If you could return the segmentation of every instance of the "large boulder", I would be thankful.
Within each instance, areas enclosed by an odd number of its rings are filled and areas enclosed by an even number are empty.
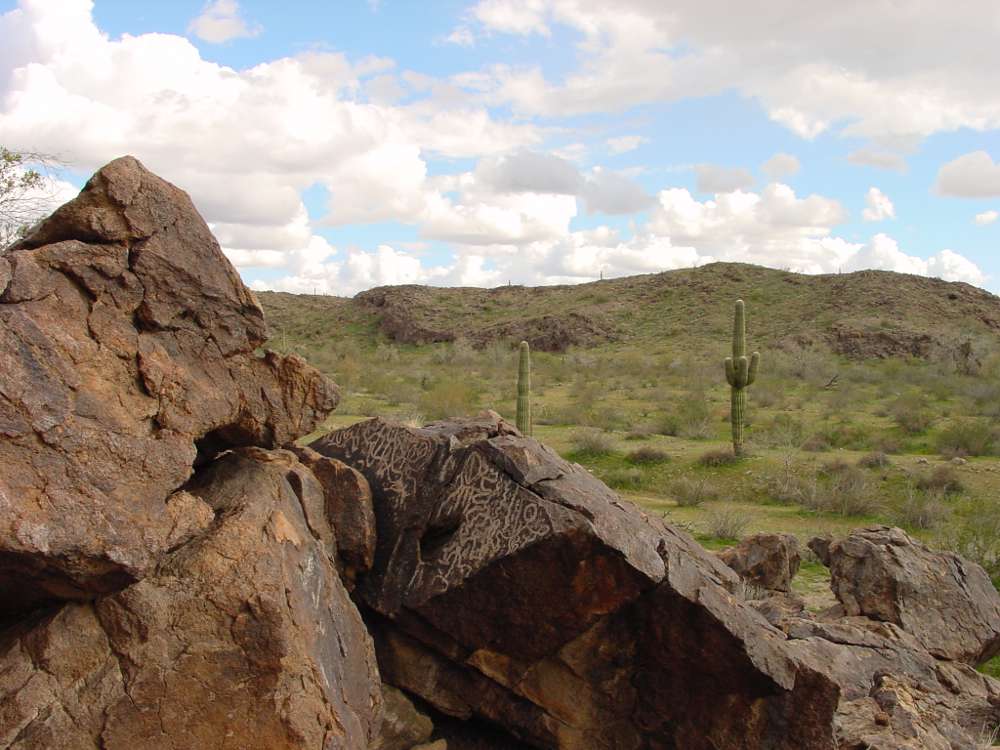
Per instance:
[[[1000,597],[983,568],[952,553],[934,551],[897,528],[874,526],[856,530],[843,539],[816,538],[809,544],[830,570],[832,589],[847,615],[859,615],[882,622],[893,623],[912,636],[929,652],[936,657],[978,665],[1000,652]]]
[[[0,747],[16,750],[82,749],[125,750],[190,750],[196,747],[241,750],[359,750],[375,740],[380,721],[381,692],[371,641],[357,611],[339,580],[326,540],[331,533],[325,517],[323,491],[317,480],[289,452],[248,449],[229,453],[199,473],[189,495],[213,520],[210,530],[165,557],[153,574],[120,592],[88,603],[73,603],[23,622],[0,638]]]
[[[0,496],[0,622],[49,599],[85,599],[120,589],[147,574],[162,555],[198,531],[198,519],[167,499],[189,478],[195,464],[205,462],[222,449],[242,445],[280,446],[312,430],[337,404],[337,389],[300,358],[255,353],[267,338],[263,315],[185,193],[147,171],[136,159],[124,156],[96,172],[78,197],[60,208],[0,259]]]
[[[384,678],[449,716],[500,727],[517,741],[539,748],[630,748],[833,749],[838,686],[791,654],[785,635],[732,592],[740,588],[736,575],[690,539],[626,503],[579,466],[567,462],[488,412],[477,419],[439,423],[415,430],[375,419],[329,434],[310,447],[359,469],[371,485],[379,531],[374,566],[357,589],[372,611],[369,617]]]
[[[742,539],[737,545],[717,552],[719,559],[740,575],[744,580],[763,589],[787,593],[791,591],[791,582],[798,571],[801,560],[797,538],[790,534],[757,534]]]

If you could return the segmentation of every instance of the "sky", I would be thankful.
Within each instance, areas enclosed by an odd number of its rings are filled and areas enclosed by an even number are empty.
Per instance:
[[[940,277],[1000,291],[1000,4],[994,0],[770,0],[767,4],[717,0],[288,0],[282,1],[0,0],[0,146],[56,154],[67,166],[51,189],[57,201],[69,198],[100,165],[127,153],[189,193],[246,282],[255,289],[351,295],[376,285],[410,283],[476,286],[571,283],[734,260],[813,274],[876,268]]]

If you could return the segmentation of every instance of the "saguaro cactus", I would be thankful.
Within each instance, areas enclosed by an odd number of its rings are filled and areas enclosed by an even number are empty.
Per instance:
[[[521,341],[519,348],[519,366],[517,392],[516,426],[521,433],[528,436],[532,435],[531,402],[531,381],[530,348],[527,341]]]
[[[746,388],[755,381],[759,365],[760,353],[754,352],[748,359],[746,351],[745,309],[743,300],[737,300],[735,306],[732,357],[725,358],[725,369],[727,381],[731,387],[731,420],[734,455],[743,456],[743,439],[746,405]]]

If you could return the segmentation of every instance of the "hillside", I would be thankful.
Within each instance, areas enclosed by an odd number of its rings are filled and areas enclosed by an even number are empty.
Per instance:
[[[375,288],[350,298],[262,292],[259,296],[275,338],[310,348],[333,337],[371,345],[381,336],[399,344],[421,344],[465,339],[477,347],[497,341],[529,340],[536,350],[561,351],[572,346],[589,348],[617,342],[685,350],[718,341],[729,333],[732,300],[742,297],[749,305],[749,334],[758,347],[818,348],[853,357],[926,356],[952,348],[962,341],[1000,338],[1000,298],[973,286],[877,270],[835,275],[803,275],[744,264],[716,263],[702,267],[574,285],[540,287],[504,286],[491,289],[406,286]]]

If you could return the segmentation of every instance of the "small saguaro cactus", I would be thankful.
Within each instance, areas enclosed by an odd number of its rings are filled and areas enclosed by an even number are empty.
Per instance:
[[[731,418],[733,449],[736,456],[743,456],[743,439],[746,405],[746,388],[755,381],[759,365],[760,355],[755,351],[748,359],[746,351],[745,309],[743,300],[737,300],[735,306],[732,357],[725,358],[725,369],[727,381],[731,387]]]
[[[519,366],[517,390],[516,427],[523,435],[530,436],[532,432],[531,405],[531,379],[530,348],[527,341],[521,341],[519,348]]]

